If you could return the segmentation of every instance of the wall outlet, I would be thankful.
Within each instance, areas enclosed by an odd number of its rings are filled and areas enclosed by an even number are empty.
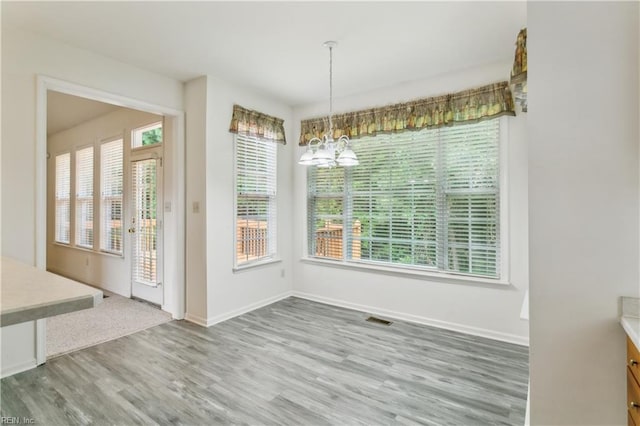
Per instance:
[[[281,269],[281,277],[284,278],[285,276],[285,269],[283,269],[285,268]]]
[[[89,266],[89,257],[87,256],[85,260],[85,265],[88,266]]]

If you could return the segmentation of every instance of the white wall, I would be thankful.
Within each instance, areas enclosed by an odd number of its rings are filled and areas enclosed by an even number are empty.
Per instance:
[[[73,279],[129,297],[131,292],[130,256],[127,250],[131,247],[129,234],[123,233],[124,249],[123,257],[54,243],[55,195],[55,155],[93,144],[95,155],[99,155],[100,141],[123,137],[125,150],[124,161],[128,164],[132,130],[162,120],[162,116],[123,108],[48,137],[48,145],[47,150],[50,155],[47,164],[47,270],[54,272]],[[129,203],[125,199],[123,215],[125,219],[131,216]],[[124,167],[125,189],[130,178],[128,168]],[[99,175],[100,161],[95,163],[95,173]],[[170,157],[171,149],[167,148],[164,157]],[[99,233],[95,233],[93,238],[100,238]],[[95,189],[99,194],[99,186]],[[99,210],[96,205],[95,211]]]
[[[183,86],[181,82],[152,73],[102,56],[29,33],[9,29],[3,24],[2,29],[2,169],[1,181],[2,203],[2,254],[30,264],[35,265],[35,198],[36,76],[40,74],[154,104],[161,105],[178,110],[182,109]]]
[[[626,424],[625,337],[618,321],[620,296],[640,296],[638,262],[639,249],[638,102],[638,3],[590,2],[528,2],[529,111],[528,116],[529,154],[530,290],[531,335],[530,348],[531,396],[531,424],[577,425]]]
[[[34,320],[7,326],[0,327],[0,377],[5,377],[36,367],[37,363],[36,340],[37,321]]]
[[[510,181],[508,192],[510,216],[510,286],[467,284],[422,279],[306,263],[300,260],[304,252],[306,212],[306,169],[296,163],[304,148],[297,148],[294,160],[294,226],[295,230],[293,248],[295,293],[301,296],[471,333],[524,344],[528,343],[528,323],[519,318],[522,302],[528,286],[527,193],[527,172],[526,113],[507,118],[509,131],[508,158]],[[334,99],[334,110],[338,112],[363,109],[453,92],[508,79],[512,63],[503,63],[396,86],[350,97]],[[327,102],[296,107],[294,111],[294,136],[299,137],[299,120],[328,114]]]
[[[187,219],[190,250],[203,250],[204,258],[201,254],[189,260],[187,275],[199,281],[206,280],[206,290],[190,291],[192,282],[187,283],[188,319],[209,325],[290,294],[292,289],[291,250],[292,229],[291,206],[292,183],[290,166],[295,145],[293,141],[291,108],[245,88],[234,86],[210,75],[187,83],[186,95],[187,105],[187,155],[189,166],[187,181]],[[228,131],[234,103],[284,119],[285,133],[289,145],[278,147],[278,250],[281,262],[233,272],[233,261],[235,238],[235,224],[233,174],[234,170],[233,135]],[[200,213],[194,213],[192,202],[200,202]],[[202,297],[206,297],[206,313],[203,312]],[[202,97],[206,88],[206,100]]]
[[[207,76],[189,81],[185,85],[186,133],[186,230],[187,237],[186,246],[186,319],[201,324],[206,324],[207,316],[207,305],[206,228],[205,206],[206,194],[205,169],[205,153],[207,128],[206,124],[207,102]],[[198,203],[198,212],[194,212],[194,203]]]

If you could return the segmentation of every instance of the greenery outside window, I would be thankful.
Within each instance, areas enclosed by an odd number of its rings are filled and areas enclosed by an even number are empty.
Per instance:
[[[157,122],[141,128],[135,129],[132,133],[132,148],[137,148],[144,147],[152,145],[158,145],[162,143],[163,139],[163,122]]]
[[[345,262],[354,262],[497,279],[501,279],[500,238],[500,119],[493,119],[471,124],[361,137],[353,143],[361,164],[353,168],[309,168],[308,173],[308,257]]]

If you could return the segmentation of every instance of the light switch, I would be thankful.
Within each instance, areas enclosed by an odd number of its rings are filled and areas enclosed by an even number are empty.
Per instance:
[[[167,212],[171,212],[171,203],[172,202],[168,201],[164,203],[164,211]]]
[[[200,209],[200,206],[198,201],[194,201],[192,204],[192,209],[193,213],[199,213]]]

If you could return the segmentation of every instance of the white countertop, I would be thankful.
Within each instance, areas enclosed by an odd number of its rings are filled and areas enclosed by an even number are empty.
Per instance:
[[[640,318],[636,317],[627,316],[623,316],[620,321],[622,326],[632,342],[634,343],[637,348],[640,348]]]
[[[103,292],[97,289],[25,264],[3,257],[1,263],[0,324],[4,326],[88,308],[94,307],[102,301]]]

